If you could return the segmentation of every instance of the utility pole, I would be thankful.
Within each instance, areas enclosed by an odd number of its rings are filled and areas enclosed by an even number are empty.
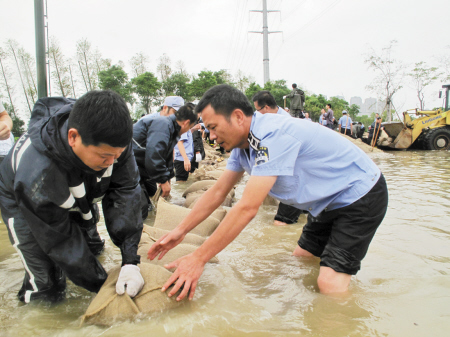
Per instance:
[[[43,0],[34,0],[35,10],[35,31],[36,53],[37,76],[38,88],[38,98],[44,97],[48,97],[47,88],[46,59],[45,36],[44,13],[44,7]]]
[[[267,14],[269,12],[281,12],[278,10],[267,10],[267,1],[263,0],[263,10],[252,10],[249,12],[259,12],[263,13],[263,31],[248,31],[251,33],[256,33],[263,34],[263,56],[264,78],[264,84],[270,80],[269,69],[269,55],[268,38],[268,34],[275,33],[282,33],[282,31],[274,31],[270,32],[268,31]]]

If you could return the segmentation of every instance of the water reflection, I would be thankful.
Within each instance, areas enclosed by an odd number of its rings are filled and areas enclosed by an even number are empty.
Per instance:
[[[36,303],[22,305],[16,298],[24,273],[20,260],[9,242],[6,226],[0,223],[0,336],[138,336],[142,335],[163,336],[398,336],[447,336],[450,328],[450,307],[447,300],[450,295],[450,247],[449,243],[450,203],[450,152],[410,152],[372,153],[371,156],[385,174],[390,194],[390,203],[386,217],[379,229],[359,272],[352,280],[348,297],[338,298],[322,295],[318,292],[316,280],[319,270],[318,259],[300,259],[291,256],[306,220],[303,216],[297,225],[277,227],[270,225],[277,208],[265,205],[248,227],[226,250],[219,254],[220,264],[207,266],[199,284],[195,300],[170,311],[139,318],[132,322],[117,323],[109,327],[79,326],[79,320],[94,295],[68,282],[66,301],[55,305]],[[100,259],[106,270],[121,262],[120,252],[108,239],[106,248]],[[174,201],[181,200],[181,193],[187,185],[174,183]],[[245,177],[236,190],[237,197],[241,196],[246,179]],[[106,227],[101,223],[100,232],[103,237],[107,237]],[[154,215],[145,223],[152,224]]]

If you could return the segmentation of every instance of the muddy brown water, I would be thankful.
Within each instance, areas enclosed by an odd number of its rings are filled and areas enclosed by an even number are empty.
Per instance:
[[[79,326],[81,316],[85,311],[94,295],[69,282],[65,301],[55,305],[36,303],[23,305],[16,298],[24,273],[20,259],[10,243],[4,223],[0,225],[0,336],[244,336],[449,336],[450,325],[450,152],[411,152],[374,153],[370,155],[385,174],[389,189],[390,199],[388,212],[371,245],[367,257],[363,260],[362,269],[352,280],[349,295],[339,298],[318,294],[316,282],[319,268],[317,259],[302,260],[291,256],[306,218],[302,216],[298,224],[280,228],[271,225],[276,208],[272,206],[262,206],[257,216],[231,245],[218,255],[221,263],[207,266],[199,284],[195,299],[176,309],[136,319],[132,322],[115,323],[107,327]],[[120,262],[120,251],[107,238],[107,246],[100,259],[107,270]],[[180,201],[182,192],[191,182],[174,185],[173,202]],[[241,196],[246,178],[237,186],[237,198]],[[102,236],[108,238],[105,226],[102,222],[99,227]],[[152,218],[145,222],[151,224]]]

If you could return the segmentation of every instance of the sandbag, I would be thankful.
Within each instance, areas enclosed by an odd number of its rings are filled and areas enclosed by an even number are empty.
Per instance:
[[[143,243],[154,242],[170,231],[150,226],[144,224],[140,242],[140,244]],[[199,246],[205,241],[205,238],[196,234],[188,233],[182,241],[181,243],[194,245]]]
[[[191,210],[187,208],[171,204],[166,201],[161,197],[158,202],[158,203],[154,227],[169,230],[173,229],[188,215]],[[195,234],[206,237],[212,234],[219,224],[221,222],[215,218],[210,216],[193,229],[190,233]]]
[[[141,274],[145,281],[143,288],[134,298],[130,298],[127,294],[119,295],[116,292],[116,283],[121,269],[120,265],[110,271],[107,279],[89,306],[85,314],[83,315],[81,323],[104,325],[112,325],[113,322],[134,319],[136,315],[149,314],[178,306],[182,301],[176,301],[176,296],[168,297],[166,292],[161,292],[162,287],[171,275],[171,272],[160,266],[152,264],[144,263],[139,265]]]
[[[207,190],[216,183],[216,180],[203,180],[194,183],[185,190],[182,196],[185,197],[190,193],[198,191],[205,191]]]
[[[185,207],[190,208],[190,206],[195,204],[200,198],[204,193],[204,191],[198,191],[196,192],[190,193],[186,196],[186,200],[184,204],[182,205]],[[225,206],[230,207],[232,206],[233,198],[230,194],[228,194],[225,199],[222,203],[221,206]]]
[[[198,246],[190,244],[185,244],[181,243],[167,252],[162,259],[159,260],[157,256],[154,260],[148,260],[147,255],[148,251],[152,245],[156,241],[151,241],[151,242],[139,244],[137,254],[141,256],[141,264],[149,263],[154,265],[163,266],[172,262],[176,260],[181,257],[188,255],[194,252],[198,247]],[[214,263],[219,263],[217,257],[213,257],[207,262]]]
[[[227,210],[221,207],[219,207],[209,216],[212,217],[213,217],[219,220],[220,223],[226,215],[227,214]],[[190,210],[191,209],[194,207],[195,203],[194,203],[189,206]]]

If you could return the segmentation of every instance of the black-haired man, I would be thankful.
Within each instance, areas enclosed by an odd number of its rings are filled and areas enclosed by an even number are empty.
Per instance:
[[[380,170],[364,152],[345,138],[317,124],[273,114],[254,113],[252,107],[243,93],[229,85],[218,85],[208,90],[197,105],[196,111],[201,112],[205,125],[210,129],[211,137],[227,150],[232,150],[226,169],[219,179],[197,202],[192,211],[176,228],[153,244],[148,253],[149,258],[161,257],[183,240],[186,234],[210,215],[223,201],[228,193],[246,172],[250,175],[241,199],[232,208],[215,231],[196,251],[169,264],[167,268],[177,268],[164,285],[162,291],[174,284],[168,295],[171,296],[180,290],[177,300],[182,300],[189,292],[189,299],[193,298],[198,280],[207,261],[231,243],[257,213],[267,193],[283,202],[309,212],[308,219],[293,255],[305,257],[317,256],[321,258],[319,275],[317,280],[320,291],[324,293],[346,292],[352,276],[357,273],[371,241],[387,210],[388,194],[385,180]]]
[[[123,99],[113,91],[90,91],[76,101],[62,97],[42,98],[35,104],[27,133],[22,136],[0,166],[0,201],[2,217],[8,229],[11,242],[17,250],[25,268],[25,277],[18,295],[20,300],[27,303],[34,299],[59,300],[64,296],[66,275],[73,283],[90,291],[97,292],[107,278],[107,274],[95,256],[102,250],[104,242],[100,237],[96,227],[99,217],[97,202],[101,199],[105,223],[112,241],[120,248],[122,256],[122,268],[116,286],[117,294],[123,294],[125,290],[130,296],[135,296],[145,284],[137,265],[140,261],[137,250],[142,228],[142,220],[140,210],[140,195],[139,174],[131,147],[132,123],[128,109]]]

